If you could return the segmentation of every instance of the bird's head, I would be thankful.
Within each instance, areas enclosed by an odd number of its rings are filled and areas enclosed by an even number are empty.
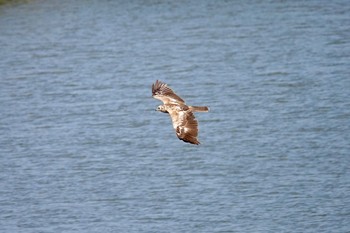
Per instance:
[[[164,105],[159,105],[156,109],[156,111],[161,111],[159,112],[167,113],[167,111]]]

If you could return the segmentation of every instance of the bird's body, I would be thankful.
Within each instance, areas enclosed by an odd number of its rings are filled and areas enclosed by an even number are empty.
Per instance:
[[[198,123],[194,116],[193,112],[208,112],[209,108],[205,106],[188,106],[182,98],[175,94],[175,92],[167,86],[168,85],[157,80],[155,84],[152,85],[152,95],[153,97],[162,101],[163,105],[158,106],[156,110],[164,113],[168,113],[172,120],[173,127],[179,139],[192,144],[200,144],[197,138],[198,134]]]

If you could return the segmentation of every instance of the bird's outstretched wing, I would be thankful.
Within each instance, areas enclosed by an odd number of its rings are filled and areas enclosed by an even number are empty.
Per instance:
[[[200,144],[200,143],[197,138],[198,134],[198,123],[193,113],[192,113],[187,106],[178,106],[168,111],[170,115],[172,120],[173,126],[176,132],[178,138],[186,142],[193,144]]]
[[[164,104],[183,104],[186,102],[176,94],[175,93],[172,89],[167,86],[168,85],[158,80],[153,84],[152,85],[152,96],[157,99],[161,100]]]

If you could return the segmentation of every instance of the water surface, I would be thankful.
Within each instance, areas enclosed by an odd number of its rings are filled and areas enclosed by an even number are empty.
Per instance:
[[[350,58],[350,4],[346,1],[251,1],[242,3],[227,1],[177,1],[31,1],[0,6],[0,117],[0,232],[347,232],[350,228],[350,155]],[[151,84],[157,79],[165,81],[191,105],[210,105],[211,113],[196,113],[200,126],[200,147],[186,144],[176,138],[169,117],[153,110],[161,103],[151,97]]]

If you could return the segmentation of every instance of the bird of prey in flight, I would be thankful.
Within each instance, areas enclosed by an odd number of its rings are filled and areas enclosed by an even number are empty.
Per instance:
[[[172,120],[173,127],[175,130],[177,137],[185,142],[198,145],[200,143],[197,138],[198,134],[198,123],[194,116],[193,112],[208,112],[209,108],[206,106],[192,106],[186,105],[184,100],[180,97],[170,88],[166,84],[162,82],[157,80],[152,86],[152,95],[153,97],[162,101],[164,105],[159,105],[156,110],[164,113],[168,113]]]

